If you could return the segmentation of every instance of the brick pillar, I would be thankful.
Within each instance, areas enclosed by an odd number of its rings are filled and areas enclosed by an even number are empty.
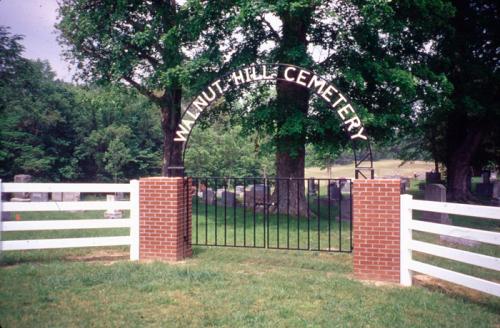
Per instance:
[[[354,274],[358,279],[396,282],[400,282],[400,180],[354,180],[353,185],[353,242],[354,246],[353,257]]]
[[[139,182],[140,193],[139,197],[140,219],[139,260],[156,260],[177,261],[192,256],[191,241],[191,180],[180,177],[171,178],[169,177],[154,177],[152,178],[141,178]]]

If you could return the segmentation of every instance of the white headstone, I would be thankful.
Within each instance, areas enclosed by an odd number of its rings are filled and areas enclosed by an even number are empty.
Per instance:
[[[63,193],[61,192],[52,192],[51,195],[51,200],[54,201],[59,202],[63,201]]]
[[[24,174],[14,175],[14,183],[27,183],[31,182],[32,178],[32,176],[30,175]],[[15,193],[13,194],[13,198],[20,199],[29,199],[30,197],[29,193],[23,192],[19,193]]]
[[[32,202],[47,202],[49,199],[49,193],[43,192],[33,192],[30,194],[30,198]]]
[[[64,192],[63,195],[62,200],[66,202],[67,201],[80,201],[80,193],[78,192]]]
[[[110,208],[111,209],[106,210],[104,214],[104,217],[110,219],[117,219],[122,218],[122,212],[119,210],[114,209]],[[112,202],[116,201],[116,196],[114,195],[106,195],[106,201],[108,202]]]

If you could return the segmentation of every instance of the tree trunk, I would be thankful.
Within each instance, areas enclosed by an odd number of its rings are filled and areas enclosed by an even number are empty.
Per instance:
[[[181,89],[176,89],[165,93],[162,100],[161,113],[161,125],[163,133],[163,149],[162,172],[162,176],[167,176],[169,172],[168,168],[172,166],[177,167],[183,167],[182,148],[182,143],[174,141],[175,133],[181,117],[181,105],[182,93]],[[178,175],[182,173],[181,170],[172,170],[174,174]]]
[[[485,132],[495,127],[490,118],[478,116],[478,113],[470,115],[470,109],[466,101],[470,86],[470,72],[464,71],[463,66],[471,59],[470,48],[467,39],[475,34],[473,25],[469,24],[467,16],[470,10],[470,1],[461,0],[452,2],[457,11],[452,20],[452,24],[455,31],[454,36],[445,44],[444,54],[451,59],[451,65],[447,75],[454,87],[451,99],[455,107],[449,113],[447,119],[446,144],[447,149],[445,162],[447,170],[447,183],[448,187],[447,194],[449,200],[459,202],[467,202],[473,199],[467,181],[473,158],[477,152],[485,136]],[[473,97],[469,102],[474,103]]]
[[[485,130],[484,126],[480,125],[466,130],[464,138],[448,145],[451,148],[453,148],[446,164],[447,168],[447,184],[448,188],[447,193],[447,198],[452,201],[459,202],[467,202],[473,199],[468,186],[467,179],[468,179],[472,162],[472,159],[483,139]]]
[[[315,217],[314,215],[309,209],[305,192],[304,167],[305,147],[302,147],[296,156],[292,156],[288,153],[284,152],[276,152],[276,164],[278,175],[278,179],[276,182],[276,187],[272,196],[272,199],[275,204],[272,210],[274,212],[278,210],[279,206],[279,213],[289,213],[294,216],[309,217]]]
[[[309,96],[309,91],[305,88],[286,81],[277,81],[276,114],[277,131],[275,139],[276,143],[276,173],[279,178],[300,178],[296,180],[279,180],[276,188],[272,197],[273,201],[278,205],[281,213],[287,213],[288,210],[291,215],[306,217],[310,216],[305,192],[304,179],[306,130],[305,125],[308,110]],[[307,58],[307,31],[309,27],[312,8],[306,8],[303,13],[293,13],[287,12],[280,15],[283,25],[282,30],[283,34],[278,55],[279,60],[286,63],[301,65],[297,56],[297,51],[303,51],[302,59]]]

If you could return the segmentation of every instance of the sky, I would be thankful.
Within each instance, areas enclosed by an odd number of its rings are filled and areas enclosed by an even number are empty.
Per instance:
[[[57,36],[56,30],[54,26],[57,20],[57,0],[0,0],[0,25],[9,26],[11,34],[19,34],[24,35],[24,40],[21,42],[25,48],[23,57],[31,59],[40,59],[48,61],[59,79],[70,82],[73,74],[70,70],[70,64],[64,61],[62,57],[62,49],[56,40]]]

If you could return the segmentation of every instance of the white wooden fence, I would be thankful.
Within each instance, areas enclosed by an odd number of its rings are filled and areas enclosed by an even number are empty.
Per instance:
[[[136,179],[127,184],[98,184],[76,183],[3,183],[0,179],[0,193],[27,192],[48,192],[114,193],[119,192],[130,194],[130,201],[76,201],[60,202],[56,201],[40,202],[2,202],[0,197],[0,219],[2,212],[49,211],[107,210],[130,210],[130,218],[120,219],[98,219],[64,220],[18,221],[0,221],[0,251],[42,249],[106,246],[130,245],[130,260],[139,260],[139,183]],[[98,229],[100,228],[130,228],[130,234],[125,236],[47,239],[25,240],[15,240],[1,241],[1,232],[14,231],[85,229]]]
[[[493,270],[500,271],[500,258],[498,258],[415,240],[412,237],[412,231],[419,231],[462,238],[500,246],[500,233],[475,229],[428,222],[411,219],[414,210],[453,214],[500,220],[500,208],[496,207],[482,206],[430,201],[414,200],[411,195],[401,195],[401,256],[400,260],[401,270],[400,283],[408,286],[412,284],[412,273],[416,272],[424,274],[497,296],[500,296],[500,284],[417,261],[412,258],[412,251],[416,251]]]

